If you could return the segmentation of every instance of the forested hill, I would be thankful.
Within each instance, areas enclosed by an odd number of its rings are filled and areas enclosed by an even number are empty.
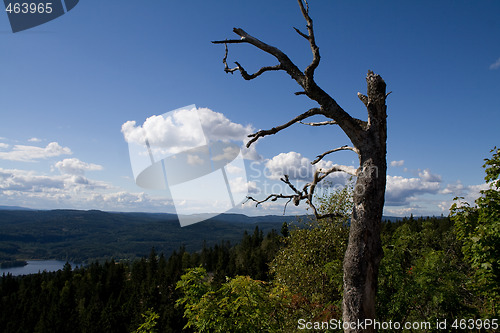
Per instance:
[[[244,231],[252,232],[257,225],[265,234],[274,229],[279,231],[283,223],[292,221],[298,218],[291,216],[266,216],[250,217],[238,214],[223,214],[209,220],[181,228],[176,215],[170,214],[105,212],[94,210],[85,211],[79,210],[49,210],[45,211],[27,210],[0,210],[0,262],[18,259],[52,259],[67,260],[75,262],[90,261],[98,259],[133,259],[147,256],[152,247],[168,256],[184,245],[188,251],[197,251],[202,248],[204,240],[209,247],[223,240],[235,243],[240,240]]]

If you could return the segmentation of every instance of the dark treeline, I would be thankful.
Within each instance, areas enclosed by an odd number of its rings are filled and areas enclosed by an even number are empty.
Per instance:
[[[183,308],[174,306],[180,292],[174,287],[187,268],[201,266],[213,274],[213,283],[222,283],[229,277],[240,275],[248,275],[256,279],[268,280],[268,264],[280,247],[280,236],[273,230],[265,236],[257,226],[252,235],[245,232],[240,242],[234,246],[224,241],[212,247],[203,246],[203,250],[193,253],[188,253],[183,246],[167,259],[163,254],[157,254],[154,247],[148,257],[132,262],[120,262],[112,260],[104,263],[95,262],[87,266],[74,269],[67,263],[63,270],[16,277],[4,274],[0,281],[0,332],[134,332],[144,321],[143,314],[152,309],[160,315],[155,328],[160,332],[180,332],[187,322],[183,317]]]
[[[185,303],[176,305],[190,291],[176,288],[182,276],[187,276],[193,267],[202,267],[208,274],[208,280],[187,284],[190,289],[208,285],[212,300],[233,308],[239,305],[238,290],[234,289],[236,300],[221,301],[218,297],[224,297],[223,291],[237,283],[263,286],[258,295],[264,296],[268,287],[279,287],[286,292],[287,297],[274,300],[279,308],[270,312],[261,311],[261,321],[270,323],[270,332],[293,332],[297,327],[297,319],[309,316],[308,320],[320,320],[326,315],[336,317],[340,312],[342,273],[335,265],[342,260],[345,243],[334,241],[343,228],[321,226],[294,228],[285,224],[279,233],[274,230],[266,235],[257,226],[252,234],[245,232],[239,243],[232,245],[225,240],[212,247],[204,246],[200,251],[189,253],[182,246],[168,258],[152,249],[148,257],[130,262],[113,260],[103,263],[95,263],[72,270],[68,263],[63,270],[16,277],[5,275],[0,279],[0,332],[134,332],[147,321],[148,314],[154,313],[157,317],[154,329],[158,332],[191,332],[197,325],[184,329],[186,323],[205,323],[217,326],[212,320],[228,309],[215,307],[208,309],[198,318],[196,312],[186,318]],[[486,297],[477,292],[472,276],[473,268],[465,261],[461,250],[462,242],[457,238],[455,223],[448,218],[410,218],[395,222],[383,221],[382,233],[384,253],[379,276],[378,315],[381,320],[408,321],[486,317],[494,314],[488,306]],[[189,306],[196,306],[204,293],[198,293]],[[279,325],[272,324],[278,313],[284,321]],[[256,307],[251,307],[242,316],[251,316]],[[249,280],[237,280],[236,276],[249,276]],[[261,310],[268,305],[259,303],[255,306]]]

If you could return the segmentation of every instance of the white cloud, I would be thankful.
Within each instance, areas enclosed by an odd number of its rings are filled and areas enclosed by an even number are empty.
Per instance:
[[[314,171],[314,167],[309,163],[311,162],[308,158],[304,157],[299,153],[291,151],[293,152],[281,153],[275,156],[266,163],[265,166],[267,169],[266,175],[271,179],[280,179],[284,175],[288,175],[290,179],[295,180],[310,180],[312,177]]]
[[[481,191],[489,189],[489,184],[485,183],[477,185],[469,185],[465,186],[458,180],[455,184],[449,184],[439,193],[444,194],[449,194],[453,197],[463,197],[465,201],[472,205],[474,205],[475,200],[481,196]]]
[[[404,165],[404,160],[400,160],[398,161],[391,161],[390,164],[391,167],[399,167]]]
[[[197,155],[188,154],[187,157],[187,163],[191,165],[202,165],[204,164],[204,160],[200,157]]]
[[[489,66],[490,71],[491,70],[495,70],[500,68],[500,58],[499,58],[495,61],[497,62],[495,62]]]
[[[442,179],[440,175],[432,174],[429,169],[422,170],[424,171],[419,172],[419,177],[425,182],[438,182],[438,183],[442,181]]]
[[[15,145],[11,151],[4,152],[0,152],[0,159],[16,161],[28,162],[32,162],[36,160],[41,159],[63,155],[68,155],[72,154],[71,150],[67,147],[62,147],[56,142],[50,142],[45,148],[33,146],[19,145]]]
[[[233,193],[255,193],[257,190],[257,185],[255,181],[250,181],[246,182],[244,178],[245,177],[237,177],[230,180],[229,181],[230,186]]]
[[[8,144],[4,143],[0,143],[0,149],[6,149],[10,146]]]
[[[16,169],[4,169],[0,168],[0,192],[11,191],[15,191],[27,196],[30,192],[51,193],[68,193],[72,192],[77,193],[99,189],[110,189],[113,187],[106,183],[98,181],[91,180],[81,175],[68,174],[56,175],[45,175],[37,174],[36,172]]]
[[[10,204],[44,209],[55,208],[96,209],[126,211],[153,211],[164,212],[168,209],[172,211],[172,200],[165,198],[156,198],[143,193],[131,193],[123,191],[116,192],[116,188],[107,183],[89,179],[81,175],[70,174],[44,175],[31,171],[15,169],[0,169],[0,200]]]
[[[440,189],[441,180],[439,175],[432,175],[429,171],[420,173],[421,178],[406,178],[399,176],[393,176],[387,175],[386,195],[385,197],[387,206],[401,206],[407,204],[411,200],[415,198],[415,196],[425,194],[437,194]]]
[[[83,175],[87,171],[96,171],[104,169],[101,165],[90,163],[90,164],[82,161],[76,158],[72,158],[70,159],[65,159],[56,163],[55,166],[62,174],[79,175]]]
[[[447,184],[447,186],[440,192],[443,194],[452,194],[455,196],[463,196],[466,190],[466,187],[459,181],[458,181],[454,184]]]
[[[244,126],[240,124],[232,122],[221,113],[215,112],[207,108],[200,108],[198,111],[200,115],[200,120],[207,137],[211,140],[221,140],[225,141],[229,140],[238,141],[243,141],[247,140],[247,136],[255,131],[251,125]]]
[[[384,209],[384,215],[395,216],[408,216],[412,214],[413,213],[417,212],[420,207],[405,207],[401,208],[388,208]]]
[[[239,148],[235,146],[230,146],[223,148],[222,154],[217,155],[213,157],[214,162],[215,161],[227,161],[228,163],[234,160],[240,152]]]
[[[329,161],[321,161],[313,165],[312,165],[310,160],[299,153],[291,151],[293,152],[281,153],[268,160],[265,165],[266,169],[264,174],[270,179],[278,180],[284,175],[288,175],[290,180],[302,180],[311,181],[316,169],[328,169],[336,165]],[[337,179],[339,183],[346,184],[346,179],[351,177],[345,173],[339,172],[335,172],[328,177],[329,180]],[[352,172],[355,172],[355,168],[352,167]]]
[[[35,192],[40,192],[57,189],[64,189],[64,179],[60,176],[53,177],[49,176],[39,175],[32,171],[19,170],[15,169],[0,169],[0,190],[5,191],[15,191],[26,192],[30,191]]]
[[[122,125],[122,132],[126,141],[144,145],[146,137],[151,146],[163,148],[163,152],[174,154],[192,148],[207,144],[207,138],[211,141],[241,141],[242,143],[247,139],[247,135],[254,131],[251,125],[245,126],[232,122],[221,113],[215,112],[207,108],[180,109],[165,114],[148,117],[142,126],[138,126],[135,121],[128,121]]]
[[[27,140],[30,142],[41,142],[42,140],[38,138],[34,137]]]
[[[239,174],[241,173],[245,171],[243,169],[232,164],[228,164],[225,168],[229,174]]]

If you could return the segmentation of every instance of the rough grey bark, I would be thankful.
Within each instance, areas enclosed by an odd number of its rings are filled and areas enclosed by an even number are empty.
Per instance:
[[[241,39],[214,41],[215,44],[225,44],[225,54],[223,60],[226,74],[238,71],[245,80],[252,80],[266,72],[281,70],[286,72],[303,89],[295,95],[305,95],[319,105],[299,115],[282,125],[266,130],[261,130],[251,135],[247,147],[262,137],[275,134],[296,123],[314,126],[337,125],[346,133],[353,146],[344,145],[321,154],[311,163],[315,164],[331,153],[342,150],[351,150],[358,155],[360,164],[357,170],[344,166],[336,165],[329,169],[317,169],[312,180],[301,189],[296,188],[285,174],[281,180],[291,188],[294,195],[272,194],[261,200],[248,197],[259,204],[269,200],[284,198],[297,205],[303,200],[310,206],[317,218],[328,217],[319,215],[313,201],[313,196],[316,185],[333,172],[346,172],[357,176],[353,198],[354,204],[352,215],[348,246],[344,261],[344,282],[343,321],[356,324],[367,319],[375,319],[375,298],[377,286],[378,269],[382,254],[380,235],[380,227],[384,202],[386,179],[386,89],[386,84],[380,76],[368,70],[367,79],[367,95],[357,94],[367,109],[367,121],[354,118],[341,108],[333,98],[319,87],[314,80],[314,73],[320,62],[320,52],[315,40],[312,20],[310,16],[307,1],[298,0],[299,7],[306,22],[307,34],[296,28],[297,33],[308,41],[314,58],[303,72],[279,49],[263,42],[239,28],[234,28],[233,32]],[[250,74],[237,62],[235,68],[230,68],[227,63],[228,49],[227,44],[248,43],[273,56],[279,61],[277,65],[261,67],[257,72]],[[345,332],[374,332],[372,327],[350,325]],[[303,119],[322,114],[328,121],[304,124]]]

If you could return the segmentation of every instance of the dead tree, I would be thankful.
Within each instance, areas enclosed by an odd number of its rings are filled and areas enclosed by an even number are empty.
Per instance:
[[[380,237],[380,230],[386,183],[386,138],[387,134],[386,123],[386,84],[380,76],[369,70],[366,78],[367,86],[367,95],[358,93],[358,97],[367,109],[367,120],[357,119],[351,116],[327,93],[315,83],[314,74],[320,62],[320,54],[315,38],[312,19],[309,14],[308,1],[298,0],[299,7],[306,22],[307,33],[295,28],[296,32],[308,42],[312,52],[312,61],[302,72],[283,51],[256,38],[239,28],[232,29],[241,38],[216,41],[212,43],[225,45],[225,54],[223,60],[225,73],[233,73],[238,71],[245,80],[252,80],[269,71],[284,71],[302,88],[295,95],[304,95],[319,104],[284,124],[265,130],[261,130],[251,135],[247,147],[262,137],[275,134],[297,123],[315,126],[334,125],[340,127],[350,139],[352,146],[345,145],[320,154],[311,164],[316,164],[326,156],[341,150],[351,150],[359,156],[359,167],[355,170],[346,166],[335,165],[328,169],[317,168],[312,180],[301,188],[297,188],[289,181],[289,177],[285,174],[281,180],[291,188],[294,194],[290,195],[280,194],[272,194],[261,200],[250,198],[258,204],[283,198],[297,205],[303,200],[308,204],[318,219],[326,217],[319,215],[314,205],[313,198],[316,185],[333,172],[347,172],[357,176],[353,198],[354,207],[352,213],[348,246],[344,260],[343,322],[353,323],[345,332],[375,331],[370,327],[357,327],[356,323],[375,318],[375,301],[379,263],[383,255]],[[230,68],[227,61],[228,53],[228,44],[247,43],[275,57],[279,63],[275,65],[262,67],[255,73],[249,74],[240,63],[235,62],[235,67]],[[305,119],[318,115],[326,117],[327,121],[304,123]]]

